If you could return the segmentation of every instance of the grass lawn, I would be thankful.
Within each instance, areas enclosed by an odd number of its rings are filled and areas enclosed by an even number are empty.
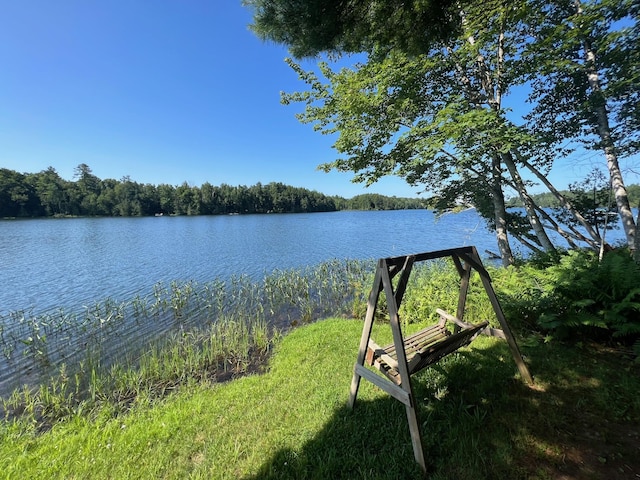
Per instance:
[[[100,479],[155,478],[249,479],[422,478],[421,472],[414,459],[403,405],[363,380],[355,411],[345,408],[362,326],[361,320],[329,319],[292,330],[279,344],[265,373],[252,375],[221,384],[191,385],[151,405],[140,399],[130,412],[114,418],[107,410],[93,418],[81,416],[58,424],[45,433],[25,432],[24,426],[6,424],[0,427],[0,476],[8,479],[29,478]],[[430,479],[623,479],[640,477],[640,368],[618,353],[598,347],[539,344],[521,348],[537,384],[529,388],[519,377],[505,342],[481,337],[469,348],[445,358],[439,365],[413,376]],[[384,343],[386,330],[378,324],[377,343]]]

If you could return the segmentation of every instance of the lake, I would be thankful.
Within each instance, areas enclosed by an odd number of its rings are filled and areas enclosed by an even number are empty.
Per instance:
[[[330,259],[370,259],[474,244],[482,254],[485,250],[496,251],[496,240],[473,209],[437,218],[429,210],[405,210],[400,211],[346,211],[326,213],[178,217],[40,219],[0,221],[0,315],[11,311],[30,310],[36,313],[56,308],[77,309],[108,297],[118,300],[130,299],[137,294],[148,294],[155,283],[192,280],[203,282],[242,274],[257,278],[276,269],[288,269],[317,264]]]
[[[464,246],[475,245],[480,253],[496,250],[496,239],[473,209],[436,218],[428,209],[397,211],[347,211],[327,213],[175,217],[0,220],[0,397],[24,385],[36,386],[54,374],[60,365],[77,365],[96,360],[103,368],[138,355],[154,342],[173,334],[216,323],[223,316],[260,320],[278,328],[342,312],[354,298],[354,284],[367,290],[374,264],[358,261]],[[620,229],[607,235],[610,242],[623,237]],[[306,268],[322,270],[319,276]]]

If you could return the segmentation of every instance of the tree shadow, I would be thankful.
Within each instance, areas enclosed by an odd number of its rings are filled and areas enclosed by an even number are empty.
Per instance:
[[[623,381],[609,378],[609,368],[592,369],[594,362],[610,362],[611,358],[590,353],[586,356],[571,350],[542,345],[528,349],[532,371],[539,379],[536,386],[529,387],[515,375],[517,370],[506,345],[501,342],[485,347],[460,351],[444,359],[436,366],[418,373],[411,379],[418,403],[418,418],[421,424],[422,441],[429,471],[427,477],[443,479],[512,479],[523,478],[602,479],[635,478],[634,474],[640,473],[640,440],[636,412],[640,410],[637,399],[626,420],[615,421],[597,414],[603,403],[622,409],[633,389],[610,400],[606,381]],[[258,480],[275,478],[316,479],[362,478],[373,479],[424,478],[414,458],[404,406],[390,397],[382,396],[357,401],[355,409],[351,410],[346,406],[349,378],[345,378],[345,406],[338,409],[315,437],[297,449],[284,448],[274,454],[250,479]],[[568,352],[577,357],[575,361],[559,360]],[[361,390],[377,389],[363,379]]]

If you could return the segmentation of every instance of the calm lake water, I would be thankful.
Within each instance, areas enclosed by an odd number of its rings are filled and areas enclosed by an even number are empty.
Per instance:
[[[486,250],[496,251],[495,236],[487,231],[483,220],[472,209],[438,218],[429,210],[407,210],[402,211],[348,211],[325,213],[181,217],[40,219],[0,221],[0,314],[20,310],[45,311],[56,308],[77,309],[109,297],[119,301],[130,299],[137,294],[148,294],[155,283],[193,280],[201,282],[243,274],[256,278],[272,271],[315,265],[331,259],[370,259],[474,244],[482,254]]]
[[[169,333],[213,323],[222,315],[237,313],[245,318],[261,318],[279,328],[301,318],[307,304],[309,319],[332,314],[352,286],[339,284],[337,289],[314,293],[325,300],[309,306],[310,290],[326,288],[301,282],[290,288],[285,283],[269,284],[272,293],[282,288],[285,294],[247,293],[245,281],[265,288],[271,273],[330,263],[338,268],[338,278],[344,278],[349,260],[363,260],[472,245],[481,253],[496,250],[496,240],[473,209],[436,218],[430,210],[361,211],[303,214],[187,217],[49,219],[0,221],[0,397],[24,385],[35,386],[56,374],[59,365],[74,366],[95,359],[105,368],[139,354],[155,341],[161,341]],[[188,306],[189,311],[172,311],[173,301],[184,297],[162,289],[173,282],[179,286],[193,283],[203,286],[201,301]],[[623,236],[620,229],[607,235],[610,243]],[[160,302],[170,295],[171,304]],[[366,263],[360,262],[366,276]]]

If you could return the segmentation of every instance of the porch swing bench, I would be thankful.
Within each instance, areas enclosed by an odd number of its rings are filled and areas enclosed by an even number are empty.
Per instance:
[[[361,379],[365,379],[377,386],[405,405],[415,459],[426,473],[427,468],[421,441],[420,426],[416,411],[416,402],[411,383],[411,376],[470,343],[480,334],[506,339],[521,376],[527,383],[532,384],[533,380],[519,350],[492,286],[489,274],[484,267],[475,247],[470,246],[404,256],[379,259],[367,305],[367,309],[357,358],[352,377],[349,400],[349,408],[355,405]],[[452,259],[460,278],[457,309],[455,317],[440,309],[435,310],[440,318],[437,323],[406,337],[402,333],[399,311],[414,263],[442,258]],[[491,328],[488,321],[472,324],[463,321],[472,271],[477,272],[501,328]],[[382,348],[372,340],[371,336],[381,294],[384,294],[389,323],[393,337],[393,343]],[[453,325],[452,332],[448,323]]]
[[[439,322],[404,338],[403,342],[408,372],[411,375],[437,362],[444,357],[468,345],[484,330],[489,326],[489,322],[485,321],[478,324],[471,324],[464,322],[440,309],[435,309],[440,317]],[[394,343],[381,348],[373,340],[369,339],[365,360],[367,365],[375,367],[396,385],[401,385],[402,381],[399,370],[396,347]],[[447,321],[453,323],[458,332],[452,333],[447,327]]]

